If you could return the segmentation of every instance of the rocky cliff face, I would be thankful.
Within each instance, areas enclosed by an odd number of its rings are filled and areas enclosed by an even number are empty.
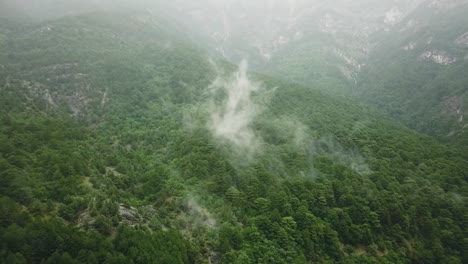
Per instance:
[[[388,28],[396,24],[421,1],[390,1],[376,4],[371,1],[363,0],[350,2],[342,0],[325,1],[288,0],[290,1],[268,0],[252,1],[233,0],[220,2],[208,1],[191,5],[182,5],[178,2],[173,3],[172,7],[179,12],[182,21],[209,37],[211,42],[224,57],[235,62],[239,61],[241,57],[249,57],[253,64],[266,64],[283,49],[306,41],[319,33],[347,42],[351,41],[365,43],[369,35],[384,28]],[[359,47],[363,49],[368,49],[367,45]],[[343,49],[340,53],[350,53]]]
[[[390,30],[376,39],[377,45],[373,47],[369,59],[368,67],[364,67],[363,72],[360,76],[361,83],[357,87],[360,96],[366,100],[389,112],[394,116],[405,121],[408,125],[430,134],[434,134],[442,138],[454,139],[467,137],[465,120],[467,99],[466,86],[468,80],[466,78],[468,51],[468,0],[430,0],[421,4],[413,12],[406,16]]]

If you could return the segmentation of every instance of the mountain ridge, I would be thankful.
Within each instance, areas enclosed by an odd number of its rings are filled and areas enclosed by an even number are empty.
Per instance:
[[[0,74],[0,176],[3,183],[0,189],[0,259],[20,263],[36,262],[63,263],[344,263],[436,263],[448,262],[463,263],[466,259],[464,239],[468,231],[464,219],[468,211],[466,207],[468,158],[462,148],[442,144],[395,122],[364,105],[279,78],[248,71],[246,63],[239,69],[200,47],[175,26],[144,13],[98,12],[72,16],[31,24],[17,31],[10,31],[0,45],[0,63],[6,70]]]

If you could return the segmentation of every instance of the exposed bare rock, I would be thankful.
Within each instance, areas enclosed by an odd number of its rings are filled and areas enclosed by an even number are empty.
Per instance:
[[[44,85],[40,83],[36,82],[32,82],[24,80],[23,80],[19,83],[21,83],[21,87],[23,88],[22,92],[25,97],[26,97],[28,101],[33,101],[38,99],[43,101],[46,103],[46,107],[47,109],[54,108],[57,106],[49,89]],[[9,87],[10,83],[8,80],[8,85]]]
[[[454,96],[450,97],[445,97],[443,100],[444,108],[444,112],[449,115],[458,117],[463,114],[464,99],[460,96]]]
[[[345,61],[347,65],[351,66],[354,70],[355,71],[360,71],[361,67],[361,65],[354,59],[350,56],[349,56],[342,51],[338,49],[334,49],[330,51],[336,56],[340,58]]]
[[[120,204],[119,207],[119,213],[122,219],[122,221],[127,223],[131,225],[138,223],[140,221],[140,217],[136,208],[132,207],[128,208],[126,207],[122,204]]]
[[[210,264],[214,264],[221,263],[222,258],[222,254],[218,252],[210,252],[208,258],[208,263]]]
[[[77,227],[80,228],[85,228],[91,225],[94,221],[95,220],[93,216],[92,217],[89,209],[89,208],[80,213],[77,222]]]
[[[357,82],[356,77],[356,73],[349,69],[348,67],[340,65],[338,68],[343,75],[347,80],[352,81],[355,83]]]
[[[341,65],[337,65],[338,70],[342,73],[344,77],[350,81],[357,82],[357,77],[363,65],[361,64],[357,61],[351,56],[347,55],[344,51],[337,49],[326,49],[326,51],[330,52],[330,53],[339,58],[345,63]]]
[[[51,105],[55,107],[56,106],[55,102],[54,102],[52,97],[48,89],[45,89],[44,94],[44,99],[47,101],[49,105]]]
[[[463,47],[468,47],[468,32],[465,32],[464,34],[458,37],[455,41],[456,44]]]
[[[429,61],[439,64],[444,65],[448,65],[456,62],[458,60],[455,58],[450,56],[447,52],[443,51],[433,50],[435,51],[427,51],[420,55],[420,60]]]
[[[81,115],[82,112],[87,110],[89,104],[91,103],[92,99],[87,96],[81,92],[77,91],[72,95],[68,96],[64,96],[64,100],[67,104],[71,112],[73,117],[77,117]]]
[[[101,108],[105,106],[105,105],[108,101],[108,96],[107,98],[108,92],[108,88],[105,88],[107,89],[103,92],[103,96],[101,100]]]
[[[400,22],[404,15],[399,9],[394,7],[385,13],[384,22],[385,24],[390,25],[394,25]]]

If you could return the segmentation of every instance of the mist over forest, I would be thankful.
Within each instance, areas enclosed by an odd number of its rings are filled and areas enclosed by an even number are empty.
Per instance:
[[[329,0],[171,0],[0,0],[0,263],[244,263],[468,263],[468,0]]]

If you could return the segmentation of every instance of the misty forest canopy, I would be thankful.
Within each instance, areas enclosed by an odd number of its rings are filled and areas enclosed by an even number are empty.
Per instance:
[[[468,0],[325,1],[297,0],[110,1],[0,0],[0,263],[372,263],[468,263],[468,66]]]

